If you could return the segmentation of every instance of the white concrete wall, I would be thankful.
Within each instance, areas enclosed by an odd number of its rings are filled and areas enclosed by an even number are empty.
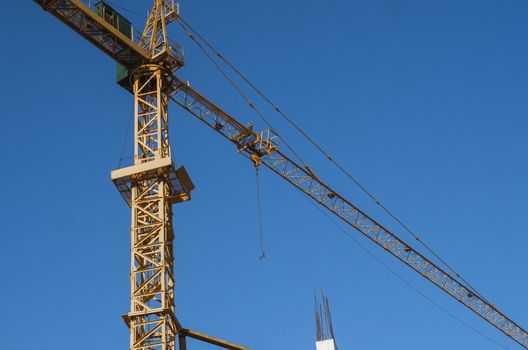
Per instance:
[[[336,350],[335,343],[333,339],[329,339],[329,340],[320,341],[316,342],[316,350]]]

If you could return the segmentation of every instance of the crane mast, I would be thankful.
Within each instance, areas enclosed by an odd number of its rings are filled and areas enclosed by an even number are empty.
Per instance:
[[[174,314],[174,276],[173,255],[172,196],[176,191],[169,179],[169,175],[174,166],[171,161],[168,143],[167,104],[167,94],[163,93],[164,81],[161,72],[161,67],[156,65],[146,65],[138,68],[133,74],[133,84],[135,111],[134,126],[134,165],[128,174],[124,175],[130,185],[131,195],[131,239],[130,312],[124,317],[130,329],[130,350],[143,349],[147,346],[153,349],[173,349],[177,330]],[[112,173],[113,181],[121,181],[123,177],[119,170]],[[164,166],[146,167],[158,163]]]
[[[173,1],[155,0],[143,33],[135,34],[133,30],[127,36],[106,19],[92,10],[90,0],[34,0],[44,9],[66,24],[117,62],[123,77],[118,83],[134,95],[134,165],[111,172],[112,180],[131,209],[131,238],[130,311],[123,316],[130,329],[130,350],[173,350],[178,342],[180,350],[186,350],[185,337],[191,337],[226,349],[247,350],[243,347],[191,330],[182,328],[174,313],[174,282],[172,205],[190,200],[194,185],[183,167],[177,168],[173,162],[169,139],[168,103],[170,99],[234,144],[240,153],[252,161],[255,166],[265,166],[316,202],[495,327],[524,348],[528,350],[528,332],[496,307],[457,278],[450,274],[372,218],[320,179],[306,166],[301,166],[280,149],[278,136],[272,130],[256,131],[235,119],[174,74],[183,64],[183,49],[168,39],[166,25],[179,18],[178,10]]]
[[[166,24],[174,19],[175,9],[166,5],[162,0],[156,0],[139,43],[149,54],[151,58],[150,62],[134,67],[130,74],[131,87],[134,97],[134,166],[112,171],[112,178],[123,196],[131,207],[131,233],[130,311],[124,317],[130,331],[130,350],[150,349],[163,350],[175,349],[179,327],[175,314],[174,291],[174,270],[172,210],[172,204],[190,200],[190,192],[194,187],[184,169],[176,170],[171,157],[169,142],[168,103],[169,101],[167,77],[183,65],[182,55],[175,54],[168,43],[166,32]]]

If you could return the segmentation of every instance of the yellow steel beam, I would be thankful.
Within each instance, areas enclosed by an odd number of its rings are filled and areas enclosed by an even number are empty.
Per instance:
[[[97,22],[107,30],[113,34],[116,38],[124,43],[131,49],[141,56],[146,60],[150,60],[150,55],[142,48],[129,38],[103,19],[104,18],[100,17],[86,6],[79,0],[68,0],[73,4],[78,7],[81,11],[85,12],[91,19]]]
[[[45,10],[49,12],[95,45],[107,54],[116,60],[125,65],[130,62],[123,61],[119,56],[119,52],[112,50],[112,46],[108,46],[108,42],[102,43],[100,40],[100,34],[92,34],[93,26],[87,31],[86,23],[90,22],[97,26],[97,29],[104,31],[104,34],[110,37],[114,43],[119,43],[118,47],[121,49],[130,49],[136,61],[141,61],[146,62],[150,61],[150,55],[145,50],[132,40],[111,25],[93,11],[81,0],[69,0],[65,1],[49,0],[34,0]]]
[[[186,341],[186,337],[181,332],[179,335],[179,350],[187,350]]]
[[[216,346],[226,349],[233,350],[252,350],[249,348],[245,347],[232,343],[223,340],[207,335],[203,334],[193,330],[187,329],[183,329],[179,332],[184,335]]]

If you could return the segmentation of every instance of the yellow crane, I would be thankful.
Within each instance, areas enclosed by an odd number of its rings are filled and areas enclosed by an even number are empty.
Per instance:
[[[174,74],[184,65],[183,49],[167,37],[166,25],[174,21],[183,21],[179,14],[178,5],[173,1],[155,0],[143,32],[137,34],[128,21],[102,1],[94,4],[89,0],[34,0],[47,11],[70,27],[116,61],[118,83],[134,95],[134,165],[113,171],[112,179],[131,210],[132,220],[131,235],[132,239],[130,311],[123,316],[130,330],[130,350],[151,349],[167,350],[176,348],[185,349],[185,337],[192,337],[228,349],[243,349],[247,348],[183,328],[174,314],[174,288],[172,204],[190,200],[194,185],[183,167],[177,170],[170,155],[168,107],[171,100],[235,145],[240,153],[252,161],[256,167],[265,166],[340,219],[425,278],[524,348],[528,350],[528,332],[469,286],[458,276],[453,276],[372,218],[316,176],[308,166],[299,164],[279,146],[279,138],[272,130],[256,131],[238,121]]]

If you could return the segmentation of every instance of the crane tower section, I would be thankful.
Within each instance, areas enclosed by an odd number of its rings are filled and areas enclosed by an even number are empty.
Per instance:
[[[122,66],[129,81],[124,76],[117,80],[134,93],[134,165],[112,172],[112,179],[122,196],[131,208],[131,244],[130,311],[123,316],[130,330],[130,350],[150,349],[155,350],[170,350],[176,348],[177,334],[181,328],[175,316],[174,289],[174,268],[172,210],[172,204],[190,200],[190,193],[194,187],[184,168],[176,169],[172,160],[169,138],[168,106],[169,98],[169,76],[183,65],[183,56],[175,53],[167,39],[166,24],[173,20],[177,12],[174,6],[170,6],[161,0],[157,0],[150,14],[144,31],[138,45],[146,51],[151,59],[137,66]]]

